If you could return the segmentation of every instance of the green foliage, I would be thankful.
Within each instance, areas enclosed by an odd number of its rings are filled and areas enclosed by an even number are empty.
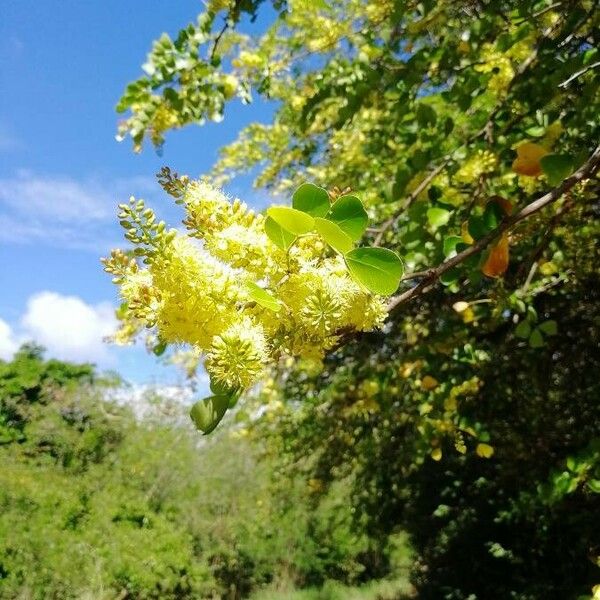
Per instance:
[[[301,372],[286,381],[284,396],[305,399],[300,407],[292,402],[278,429],[263,422],[258,435],[270,435],[276,444],[283,444],[291,470],[303,472],[307,478],[319,477],[324,489],[341,477],[354,477],[352,500],[357,526],[379,541],[396,530],[408,532],[417,554],[412,577],[421,598],[518,598],[523,600],[576,598],[588,594],[600,576],[595,551],[598,535],[600,453],[598,436],[599,354],[589,349],[597,347],[600,300],[595,282],[599,255],[595,247],[587,267],[575,256],[563,265],[573,274],[569,291],[551,288],[536,297],[535,310],[507,297],[504,312],[496,312],[483,328],[482,316],[490,309],[487,302],[467,308],[437,292],[393,320],[388,334],[372,334],[330,358],[322,375],[313,377]],[[559,237],[562,247],[580,247],[582,255],[591,251],[598,224],[585,233],[564,231]],[[543,345],[531,342],[533,330],[543,337]],[[524,318],[516,328],[511,324],[518,313]],[[466,328],[476,318],[480,326]]]
[[[25,420],[20,423],[20,438],[0,443],[0,598],[215,598],[237,599],[250,595],[264,585],[320,585],[330,577],[350,584],[362,581],[368,568],[364,556],[366,539],[352,531],[346,484],[337,487],[324,503],[314,504],[312,490],[300,479],[288,479],[277,473],[275,457],[269,457],[259,445],[248,443],[244,429],[228,430],[200,446],[181,409],[161,399],[148,397],[148,410],[143,420],[105,398],[106,388],[85,383],[95,376],[90,367],[43,359],[40,349],[25,347],[9,363],[2,363],[1,389],[11,389],[16,405],[30,407]],[[6,404],[2,404],[0,416],[6,417]]]
[[[343,253],[352,276],[375,293],[392,293],[400,286],[383,333],[338,334],[343,344],[327,355],[322,369],[282,366],[273,377],[287,410],[275,421],[265,416],[252,429],[258,439],[268,439],[289,469],[324,493],[340,482],[351,482],[352,527],[380,549],[377,559],[384,563],[390,531],[408,530],[417,552],[412,575],[421,599],[512,598],[522,600],[586,597],[600,580],[597,477],[598,369],[598,155],[599,13],[595,2],[537,0],[489,2],[339,2],[276,3],[271,26],[260,36],[243,35],[233,27],[242,10],[254,15],[259,3],[235,3],[230,29],[221,36],[214,23],[217,2],[192,31],[199,44],[177,67],[156,50],[149,61],[162,79],[143,78],[124,94],[131,113],[120,132],[131,134],[138,148],[145,134],[160,143],[166,130],[202,120],[216,105],[219,118],[228,95],[214,84],[233,76],[245,101],[249,90],[277,102],[273,123],[248,125],[235,142],[223,148],[212,177],[222,184],[241,171],[259,171],[255,184],[293,195],[293,209],[333,223],[354,242],[365,233],[364,247],[352,249],[337,229],[319,220],[318,233],[335,251]],[[267,218],[265,228],[270,239],[287,252],[297,240],[298,224],[288,208],[284,222]],[[322,188],[302,183],[308,178],[328,188],[335,203],[327,213]],[[566,180],[591,157],[587,174]],[[207,96],[189,100],[192,88]],[[375,227],[366,230],[367,211]],[[381,245],[402,256],[390,257]]]

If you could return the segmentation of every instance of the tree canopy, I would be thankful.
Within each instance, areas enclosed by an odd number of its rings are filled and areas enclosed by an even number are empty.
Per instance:
[[[409,529],[420,556],[414,574],[423,598],[566,598],[588,593],[599,580],[597,533],[590,525],[599,508],[600,472],[597,369],[599,102],[599,13],[596,1],[302,1],[215,1],[173,40],[163,34],[143,65],[145,75],[127,87],[117,109],[128,114],[119,126],[119,137],[131,137],[138,151],[146,138],[159,147],[169,130],[226,117],[227,103],[259,95],[275,103],[273,122],[249,124],[222,152],[212,172],[199,182],[163,169],[159,183],[184,209],[187,235],[167,228],[141,200],[122,205],[119,217],[134,250],[114,252],[104,263],[122,289],[120,341],[149,329],[154,350],[160,354],[169,345],[185,344],[198,359],[204,356],[214,395],[195,405],[191,415],[201,431],[210,432],[246,389],[275,419],[250,420],[255,435],[266,436],[320,488],[350,473],[356,478],[355,509],[372,535],[381,540],[396,527]],[[257,215],[218,189],[240,172],[256,173],[255,183],[292,202]],[[272,15],[272,23],[257,36],[243,32],[260,10]],[[470,579],[458,574],[480,556]],[[551,546],[560,537],[567,547],[555,552]]]

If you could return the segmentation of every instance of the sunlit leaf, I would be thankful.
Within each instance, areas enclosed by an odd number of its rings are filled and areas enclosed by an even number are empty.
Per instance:
[[[332,206],[325,218],[334,222],[354,241],[359,240],[365,232],[368,222],[368,216],[361,201],[355,196],[348,195],[340,197]]]
[[[281,227],[277,222],[270,217],[265,218],[264,226],[265,232],[271,241],[280,248],[285,251],[293,244],[297,236]]]
[[[293,208],[306,213],[314,217],[324,217],[330,209],[330,205],[329,196],[326,190],[311,183],[304,183],[297,188],[292,197],[292,204]]]
[[[281,309],[281,304],[277,298],[253,282],[247,282],[247,286],[250,298],[263,307],[276,312]]]
[[[463,242],[463,238],[459,236],[449,236],[444,239],[443,246],[443,253],[446,258],[456,253],[456,245]]]
[[[437,207],[433,207],[427,210],[427,218],[429,223],[432,228],[436,229],[447,224],[449,220],[452,213],[449,211],[442,208]]]
[[[327,219],[316,217],[315,220],[315,228],[328,245],[341,254],[345,254],[351,251],[354,246],[352,239],[334,222]]]
[[[345,255],[346,264],[353,279],[364,286],[373,293],[384,295],[392,295],[398,287],[404,271],[403,263],[399,256],[391,250],[380,248],[356,248]]]
[[[314,218],[308,214],[297,209],[283,206],[274,206],[267,209],[267,215],[285,230],[296,235],[301,235],[310,232],[314,227]]]

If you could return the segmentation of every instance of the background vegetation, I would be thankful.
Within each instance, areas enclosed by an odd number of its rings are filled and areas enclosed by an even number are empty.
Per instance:
[[[351,585],[371,577],[364,559],[367,538],[352,529],[347,485],[341,484],[318,504],[303,481],[277,478],[272,460],[257,461],[260,448],[227,431],[209,442],[200,444],[181,407],[151,396],[147,399],[152,408],[143,420],[137,420],[129,409],[104,399],[112,382],[98,378],[90,365],[78,366],[43,358],[40,348],[25,346],[10,363],[0,363],[0,415],[2,422],[0,488],[0,598],[245,598],[263,586],[271,587],[256,598],[281,597],[296,586],[320,588],[329,578]],[[388,597],[409,587],[405,578],[383,583],[374,590],[355,591],[357,598]],[[324,591],[307,592],[298,598],[342,598],[351,592],[339,585],[328,584]],[[396,556],[399,578],[406,567],[406,547],[400,539]]]

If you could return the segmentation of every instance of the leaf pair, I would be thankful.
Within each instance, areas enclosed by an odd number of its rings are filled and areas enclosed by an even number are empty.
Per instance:
[[[357,197],[350,195],[341,196],[331,206],[327,190],[310,183],[304,183],[293,194],[292,207],[279,206],[268,208],[265,224],[265,232],[276,245],[284,250],[288,250],[298,236],[315,231],[335,251],[343,255],[351,277],[370,291],[382,295],[391,295],[397,288],[404,271],[402,260],[392,251],[380,248],[354,248],[354,244],[363,236],[368,223],[368,215],[361,202]],[[256,302],[264,306],[268,303],[272,304],[273,298],[269,300],[264,297],[252,297]]]
[[[334,204],[330,205],[329,196],[326,190],[310,183],[304,183],[294,193],[292,201],[292,207],[278,206],[272,207],[267,210],[267,221],[265,225],[265,230],[270,239],[282,249],[287,250],[298,236],[315,230],[322,235],[327,243],[332,239],[334,249],[338,250],[335,246],[346,248],[354,242],[361,238],[367,226],[368,216],[361,202],[357,197],[349,195],[340,197]]]

